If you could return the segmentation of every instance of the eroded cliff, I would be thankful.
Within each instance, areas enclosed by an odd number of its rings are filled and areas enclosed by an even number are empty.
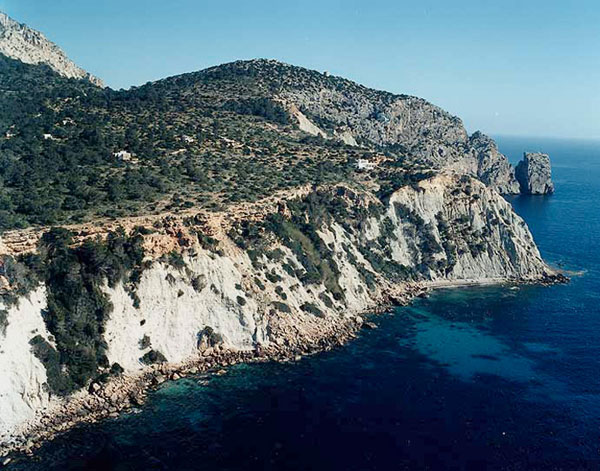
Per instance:
[[[85,233],[69,244],[58,241],[60,234],[45,235],[39,240],[37,254],[20,255],[5,245],[4,271],[6,320],[0,334],[0,369],[3,379],[0,391],[0,432],[5,445],[25,431],[32,433],[40,423],[46,431],[67,426],[68,420],[56,425],[51,418],[69,409],[70,420],[83,420],[125,408],[131,399],[116,395],[115,404],[104,403],[102,392],[124,378],[133,378],[160,362],[177,363],[210,357],[223,349],[250,352],[264,348],[284,352],[306,352],[340,332],[347,332],[360,325],[360,314],[392,300],[405,303],[418,288],[476,282],[534,282],[551,278],[554,274],[541,258],[526,224],[497,192],[471,177],[443,173],[398,190],[382,201],[366,190],[342,184],[321,187],[262,205],[247,205],[243,213],[202,213],[156,218],[150,224],[85,243]],[[86,347],[77,358],[89,358],[84,365],[77,361],[64,361],[65,353]],[[67,306],[74,306],[70,324],[60,315]],[[26,289],[21,282],[24,274],[39,281]],[[85,286],[81,293],[68,287]],[[77,227],[70,230],[77,237]]]

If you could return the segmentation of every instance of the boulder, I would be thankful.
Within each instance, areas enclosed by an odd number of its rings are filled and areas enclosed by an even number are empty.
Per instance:
[[[554,185],[551,180],[551,167],[549,155],[541,153],[524,153],[524,159],[516,166],[515,174],[520,186],[521,193],[534,195],[549,194],[554,193]]]

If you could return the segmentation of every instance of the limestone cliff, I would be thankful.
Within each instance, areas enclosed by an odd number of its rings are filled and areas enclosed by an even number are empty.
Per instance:
[[[298,114],[300,128],[314,135],[326,135],[328,127],[332,136],[352,145],[360,143],[394,148],[420,163],[438,169],[445,168],[473,175],[503,194],[514,194],[520,191],[514,175],[514,170],[504,155],[499,152],[496,143],[490,138],[479,132],[469,136],[459,119],[421,98],[406,96],[352,94],[334,89],[326,88],[315,90],[304,88],[302,90],[286,91],[283,95],[285,99],[306,112],[307,116]],[[326,125],[321,129],[311,122],[309,117]]]
[[[526,194],[538,195],[543,194],[550,194],[554,192],[554,185],[551,179],[551,167],[549,155],[540,153],[524,153],[524,156],[517,166],[515,172],[520,185],[521,193]]]
[[[85,79],[99,86],[103,86],[102,81],[82,69],[72,62],[58,46],[47,39],[43,34],[15,21],[4,13],[0,11],[0,53],[28,64],[45,64],[61,75],[68,78]]]
[[[112,286],[106,283],[99,287],[112,307],[101,329],[107,361],[97,373],[101,375],[118,364],[130,377],[149,367],[142,360],[162,359],[174,363],[209,355],[216,345],[249,352],[262,347],[285,350],[316,345],[346,325],[359,325],[359,315],[391,299],[409,300],[411,288],[461,283],[541,281],[554,274],[542,260],[526,224],[499,194],[473,178],[447,172],[397,190],[384,203],[363,189],[337,184],[284,198],[268,207],[255,205],[227,214],[199,214],[153,220],[144,234],[145,260],[136,276]],[[72,414],[82,419],[102,405],[97,390],[92,394],[83,391],[60,398],[48,384],[51,375],[69,373],[67,364],[52,372],[43,367],[54,350],[61,350],[60,339],[41,315],[51,297],[56,303],[56,286],[41,284],[14,303],[5,305],[7,324],[0,332],[0,435],[6,444],[20,433],[42,422],[48,429],[55,426],[48,415],[77,403]],[[31,346],[34,338],[45,347],[45,358]],[[8,284],[16,283],[6,272]]]
[[[493,140],[484,134],[478,131],[473,134],[470,138],[470,143],[474,157],[477,162],[477,175],[481,181],[494,188],[501,194],[517,194],[520,190],[519,185],[515,177],[515,172],[505,156],[499,152],[497,145]]]

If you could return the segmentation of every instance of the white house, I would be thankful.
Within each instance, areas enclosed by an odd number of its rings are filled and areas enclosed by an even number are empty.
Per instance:
[[[119,151],[112,154],[115,158],[119,158],[126,161],[131,159],[132,155],[132,154],[124,150]]]
[[[358,170],[371,170],[375,168],[376,167],[376,163],[365,159],[358,159],[356,163],[356,166]]]

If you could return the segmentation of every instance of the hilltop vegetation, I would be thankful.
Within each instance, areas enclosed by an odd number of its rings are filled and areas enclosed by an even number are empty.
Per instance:
[[[84,81],[65,79],[44,66],[31,66],[0,56],[0,186],[3,190],[0,202],[0,229],[74,222],[97,217],[113,217],[197,206],[213,208],[235,201],[249,201],[269,195],[276,190],[308,183],[318,183],[346,178],[352,173],[349,160],[363,153],[347,149],[338,142],[296,135],[284,109],[270,100],[232,94],[226,89],[200,84],[204,91],[188,88],[190,78],[172,80],[120,92],[95,87]],[[113,156],[121,149],[133,154],[129,160]]]
[[[432,144],[447,148],[464,130],[441,133],[447,123],[454,127],[456,119],[420,99],[371,90],[347,80],[272,61],[242,61],[163,80],[125,91],[104,90],[85,81],[63,78],[44,65],[33,66],[0,56],[0,221],[0,230],[37,225],[56,225],[97,219],[173,211],[193,207],[220,209],[230,203],[255,200],[295,186],[346,181],[371,185],[383,197],[401,186],[424,177],[421,169],[433,166],[424,156]],[[392,135],[382,137],[388,117],[383,111],[400,99],[402,106],[413,107],[417,122],[400,137],[392,125]],[[313,136],[299,130],[298,118],[289,110],[295,105],[321,127],[325,136]],[[336,134],[342,120],[358,120],[363,124],[355,125],[358,146],[347,145]],[[356,172],[355,161],[375,157],[379,163],[377,169],[367,173]],[[312,100],[324,90],[331,95],[321,108],[316,108]],[[430,136],[426,147],[420,139],[423,132]],[[421,120],[433,120],[432,124],[421,130]]]

